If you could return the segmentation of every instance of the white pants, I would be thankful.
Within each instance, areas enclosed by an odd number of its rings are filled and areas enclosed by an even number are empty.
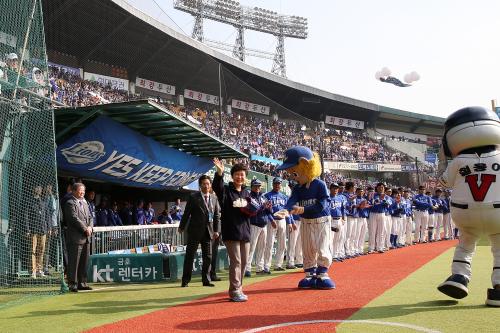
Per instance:
[[[330,238],[331,234],[330,216],[325,216],[325,217],[314,219],[309,219],[301,218],[301,235],[304,265],[304,270],[314,267],[322,266],[327,268],[332,264],[331,242]]]
[[[331,231],[331,238],[332,242],[331,246],[331,250],[333,258],[339,258],[341,257],[340,252],[341,254],[340,246],[341,248],[342,230],[347,227],[345,227],[345,224],[342,219],[338,219],[340,220],[337,220],[338,226],[338,231],[336,232]]]
[[[405,233],[405,241],[406,245],[412,245],[413,233],[413,221],[411,216],[405,216],[403,219],[404,223]]]
[[[441,238],[441,228],[443,224],[443,214],[441,213],[435,213],[434,216],[435,223],[434,228],[434,240],[440,240]]]
[[[369,230],[370,234],[369,235],[369,251],[378,250],[384,250],[385,239],[383,238],[384,234],[383,230],[385,227],[385,213],[371,213],[368,222],[369,226],[370,224]]]
[[[296,264],[303,264],[302,248],[301,239],[301,235],[300,230],[301,224],[300,220],[295,220],[294,222],[297,228],[296,230],[292,230],[289,234],[289,238],[288,239],[289,243],[287,257],[288,261],[288,265],[293,266]]]
[[[443,214],[443,221],[444,237],[448,239],[454,238],[453,237],[453,229],[451,219],[451,214],[449,213],[445,214]]]
[[[275,257],[275,267],[282,267],[284,259],[286,239],[286,223],[285,218],[281,220],[276,221],[277,226],[275,230],[269,222],[267,228],[267,232],[266,245],[264,257],[265,265],[264,264],[265,269],[270,269],[272,262],[272,251],[274,243],[275,237],[277,241],[277,247]]]
[[[368,231],[367,226],[367,218],[365,218],[359,217],[358,220],[359,230],[357,242],[357,253],[360,254],[364,253],[364,247],[366,236]]]
[[[402,219],[401,217],[391,216],[392,219],[391,232],[392,235],[400,235],[401,225]]]
[[[255,264],[257,268],[257,271],[262,271],[264,268],[264,256],[265,248],[266,244],[267,232],[268,231],[267,226],[263,227],[259,227],[254,225],[250,225],[250,249],[246,267],[246,271],[251,271],[251,264],[254,258],[255,253]]]
[[[460,239],[455,251],[452,266],[452,273],[464,275],[470,279],[471,275],[471,263],[475,250],[476,244],[482,234],[490,236],[491,249],[493,256],[493,267],[497,267],[492,272],[491,278],[493,287],[500,284],[500,209],[492,208],[492,204],[481,204],[473,205],[469,204],[469,209],[463,209],[451,207],[451,212],[452,218],[460,232]]]
[[[385,223],[384,234],[383,238],[385,241],[385,248],[389,248],[392,247],[390,240],[390,237],[392,229],[393,219],[392,221],[392,216],[388,215],[385,215]]]
[[[415,217],[415,235],[414,239],[416,242],[420,242],[424,241],[426,237],[425,234],[426,232],[429,215],[427,211],[420,211],[416,210],[414,213]]]
[[[355,246],[357,242],[356,232],[357,228],[357,218],[351,216],[347,216],[347,220],[346,225],[347,225],[346,232],[346,240],[345,245],[346,251],[346,255],[352,256],[356,253]]]

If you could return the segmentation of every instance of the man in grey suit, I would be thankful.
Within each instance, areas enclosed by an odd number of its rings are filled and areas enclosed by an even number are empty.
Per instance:
[[[66,237],[68,257],[68,272],[67,270],[68,282],[70,291],[75,292],[79,290],[91,290],[92,288],[87,285],[87,268],[90,251],[90,243],[92,231],[92,223],[93,219],[87,202],[84,197],[85,193],[85,186],[81,183],[76,183],[72,185],[72,196],[68,199],[64,205],[64,219],[67,225]]]
[[[181,234],[186,228],[187,241],[187,245],[183,268],[182,287],[187,287],[191,279],[194,257],[200,243],[201,245],[203,265],[202,266],[202,278],[203,286],[213,287],[210,278],[211,252],[211,240],[219,238],[220,232],[220,206],[216,195],[211,193],[211,180],[209,176],[203,175],[198,179],[200,192],[191,195],[186,205],[178,230]]]

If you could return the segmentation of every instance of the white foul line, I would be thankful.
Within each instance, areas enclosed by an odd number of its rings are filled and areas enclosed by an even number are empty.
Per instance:
[[[291,322],[272,325],[251,329],[241,333],[251,333],[260,332],[272,329],[283,327],[298,325],[312,324],[319,323],[343,323],[366,324],[371,324],[388,326],[408,328],[418,332],[433,333],[442,333],[439,331],[435,330],[410,324],[393,322],[388,322],[369,320],[311,320],[309,321]]]

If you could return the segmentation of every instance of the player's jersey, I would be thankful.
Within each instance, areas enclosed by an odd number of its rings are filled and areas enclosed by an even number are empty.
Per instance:
[[[313,219],[328,216],[330,215],[329,200],[328,190],[325,183],[321,180],[315,179],[309,184],[309,188],[305,185],[296,186],[293,188],[291,196],[286,205],[287,210],[291,211],[294,205],[304,207],[304,213],[299,217],[307,219]]]
[[[354,216],[356,212],[354,211],[357,210],[353,207],[354,203],[354,198],[356,197],[355,193],[344,192],[340,195],[342,195],[345,197],[346,211],[345,210],[346,216]]]
[[[285,206],[288,200],[288,196],[280,192],[270,191],[271,192],[267,192],[264,196],[272,205],[272,210],[273,214],[285,208]],[[292,223],[293,219],[288,217],[286,219],[287,224],[288,224]]]
[[[446,170],[440,178],[440,182],[444,187],[453,188],[451,201],[455,203],[470,203],[474,202],[483,203],[487,203],[500,202],[500,151],[497,150],[492,152],[481,154],[480,158],[477,154],[461,154],[454,158],[448,166]]]
[[[330,196],[330,212],[332,217],[335,218],[345,218],[346,214],[345,200],[343,199],[343,195],[339,194],[338,194],[334,196]]]

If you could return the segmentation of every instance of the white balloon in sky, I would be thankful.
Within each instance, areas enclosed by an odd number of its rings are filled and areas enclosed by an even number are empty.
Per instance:
[[[391,74],[391,70],[387,67],[383,67],[381,71],[382,76],[390,76]]]
[[[413,71],[410,74],[413,82],[414,81],[418,81],[420,79],[420,75],[415,71]]]
[[[409,84],[413,81],[412,80],[411,73],[409,73],[404,76],[404,81]]]

